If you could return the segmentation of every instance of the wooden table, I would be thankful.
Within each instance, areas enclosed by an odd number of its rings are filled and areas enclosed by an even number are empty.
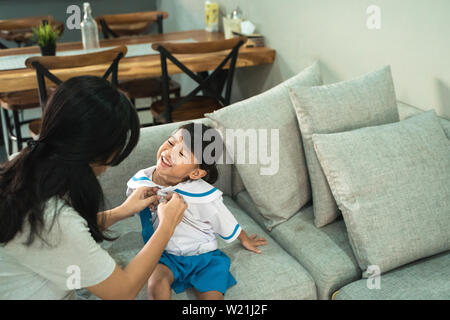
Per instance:
[[[100,46],[103,47],[144,43],[151,43],[176,40],[189,39],[191,38],[197,41],[208,41],[224,39],[223,33],[219,32],[209,32],[202,30],[187,31],[135,37],[127,37],[116,39],[101,40]],[[159,54],[149,55],[122,59],[119,65],[119,80],[126,80],[161,76],[161,67]],[[35,72],[29,69],[17,69],[13,70],[0,71],[0,95],[6,93],[33,89],[37,89],[37,82]],[[242,48],[239,53],[238,59],[236,64],[236,68],[273,63],[275,58],[275,50],[267,47],[258,47],[256,48]],[[177,58],[194,72],[200,72],[214,69],[226,56],[226,52],[219,52],[199,55],[177,55]],[[53,73],[63,81],[76,76],[88,74],[102,76],[107,67],[101,65],[72,69],[58,70]],[[0,50],[0,57],[17,54],[35,53],[41,55],[38,46]],[[57,45],[57,51],[73,50],[82,49],[82,42],[73,42],[71,43],[61,43]],[[169,63],[168,68],[169,74],[173,74],[182,73],[182,71],[171,63]]]

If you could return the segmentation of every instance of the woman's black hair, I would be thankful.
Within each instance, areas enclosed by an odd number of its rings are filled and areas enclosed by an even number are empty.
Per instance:
[[[217,180],[219,175],[216,163],[218,159],[222,156],[223,150],[223,142],[219,132],[211,127],[201,123],[194,123],[192,122],[179,127],[176,131],[183,129],[185,130],[189,137],[189,145],[187,145],[191,152],[195,152],[195,145],[197,142],[201,146],[201,160],[199,160],[200,157],[195,157],[200,161],[199,168],[207,172],[206,176],[201,179],[211,184],[215,183]],[[212,144],[216,146],[213,148],[209,148],[211,151],[211,155],[205,154],[205,149]],[[206,162],[205,156],[210,156]],[[212,141],[208,141],[213,137]],[[186,139],[182,140],[186,142]]]
[[[140,132],[139,118],[134,107],[128,98],[120,92],[108,81],[98,77],[84,76],[69,79],[58,87],[45,106],[39,140],[32,143],[18,154],[14,159],[5,163],[0,166],[0,244],[5,244],[12,240],[22,229],[26,220],[31,227],[25,244],[30,245],[37,236],[46,242],[41,233],[44,226],[44,212],[46,201],[55,196],[63,200],[77,211],[87,222],[90,233],[97,242],[113,239],[105,235],[97,223],[97,213],[104,208],[104,195],[100,184],[90,164],[116,166],[128,156],[137,144]],[[55,211],[52,224],[57,216]]]

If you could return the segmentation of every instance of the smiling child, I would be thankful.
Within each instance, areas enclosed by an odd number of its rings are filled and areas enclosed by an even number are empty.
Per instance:
[[[194,147],[201,146],[202,156],[211,142],[206,142],[204,138],[206,132],[213,129],[203,124],[190,123],[181,127],[162,144],[158,150],[156,166],[141,170],[132,177],[128,183],[127,196],[139,187],[144,186],[155,187],[159,189],[158,193],[162,199],[174,192],[180,193],[188,205],[182,221],[177,227],[148,283],[148,295],[150,299],[170,299],[171,287],[177,294],[193,286],[198,299],[223,299],[227,289],[237,283],[235,279],[230,272],[230,260],[218,247],[216,235],[220,236],[224,241],[229,243],[239,239],[245,249],[258,253],[262,252],[256,247],[267,244],[265,238],[258,238],[256,234],[248,237],[233,215],[223,203],[222,192],[212,185],[218,179],[218,171],[214,160],[210,165],[194,156]],[[151,207],[140,212],[143,239],[146,243],[152,235],[158,224],[157,208]]]

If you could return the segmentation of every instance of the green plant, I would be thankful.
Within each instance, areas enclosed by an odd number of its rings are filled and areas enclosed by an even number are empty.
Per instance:
[[[32,29],[33,33],[33,39],[42,47],[46,47],[55,45],[60,35],[60,31],[53,28],[50,24],[41,24],[40,26]]]

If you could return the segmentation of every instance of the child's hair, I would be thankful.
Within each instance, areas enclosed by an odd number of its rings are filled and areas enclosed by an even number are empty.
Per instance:
[[[221,138],[219,133],[216,131],[216,134],[212,135],[212,141],[205,141],[203,137],[204,137],[206,131],[211,130],[215,130],[213,128],[201,123],[192,123],[194,122],[180,126],[177,131],[182,129],[186,130],[190,137],[190,144],[186,147],[190,148],[191,152],[194,152],[195,141],[201,141],[201,151],[203,156],[204,151],[206,147],[213,143],[220,146],[219,150],[216,148],[212,149],[211,155],[214,160],[212,163],[206,163],[202,156],[202,160],[199,164],[199,168],[207,172],[206,176],[201,179],[211,184],[215,183],[218,178],[218,170],[216,165],[216,161],[222,154],[223,146],[223,142]],[[216,141],[216,139],[220,139],[220,141]]]

